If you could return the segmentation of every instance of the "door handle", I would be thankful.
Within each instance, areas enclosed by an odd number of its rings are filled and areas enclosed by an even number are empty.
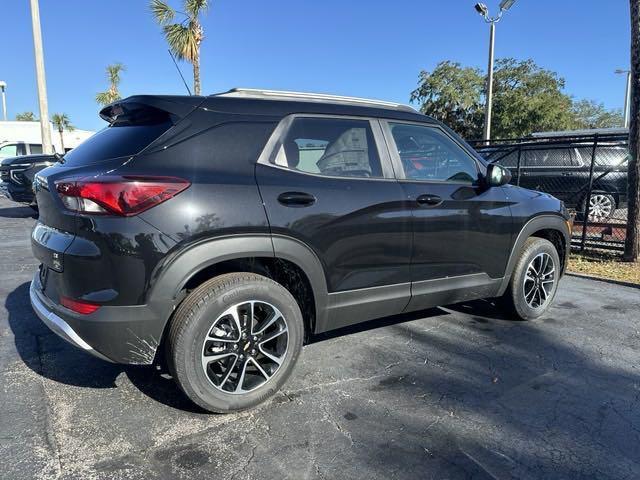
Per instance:
[[[424,194],[417,197],[416,200],[418,204],[428,206],[435,206],[440,205],[443,201],[441,197],[437,195],[431,194]]]
[[[307,193],[301,192],[284,192],[278,196],[278,202],[284,206],[295,207],[303,207],[313,205],[317,199],[312,195]]]

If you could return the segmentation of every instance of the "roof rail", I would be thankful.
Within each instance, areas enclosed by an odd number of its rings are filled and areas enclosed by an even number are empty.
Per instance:
[[[259,89],[243,88],[234,88],[229,91],[213,95],[214,96],[223,96],[242,97],[257,98],[288,99],[293,100],[297,99],[311,101],[327,101],[355,105],[376,106],[418,113],[414,108],[408,105],[393,102],[370,99],[355,97],[316,93]]]

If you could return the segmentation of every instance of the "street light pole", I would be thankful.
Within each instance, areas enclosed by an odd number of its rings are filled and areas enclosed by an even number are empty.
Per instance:
[[[38,0],[30,0],[32,23],[34,46],[37,85],[38,91],[39,106],[41,130],[43,153],[51,154],[53,151],[51,136],[51,130],[49,122],[48,107],[43,50]]]
[[[487,6],[483,3],[479,3],[475,5],[476,11],[484,18],[486,22],[490,24],[489,54],[486,93],[485,117],[484,121],[483,138],[486,142],[490,139],[491,135],[492,107],[493,99],[494,56],[495,44],[495,24],[500,21],[505,12],[514,4],[516,0],[503,0],[500,4],[500,11],[496,17],[491,17]]]
[[[0,81],[0,89],[2,94],[2,98],[3,116],[4,121],[7,121],[7,115],[6,100],[6,96],[5,92],[7,84],[3,81]]]
[[[632,71],[628,70],[619,69],[614,72],[617,74],[626,74],[627,76],[625,96],[624,109],[624,127],[629,129],[630,112],[630,108],[629,110],[630,105],[631,87],[631,72]]]
[[[485,118],[483,136],[483,140],[489,140],[491,136],[492,107],[493,97],[494,58],[495,38],[495,22],[491,22],[490,27],[489,53],[488,66],[487,86],[486,87],[487,95],[485,109]]]

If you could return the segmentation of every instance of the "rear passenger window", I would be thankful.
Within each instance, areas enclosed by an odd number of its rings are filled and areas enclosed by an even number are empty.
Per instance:
[[[389,123],[392,135],[407,179],[414,180],[472,183],[478,179],[478,172],[475,160],[456,143],[437,128],[411,124]]]
[[[331,118],[295,118],[292,123],[278,151],[274,163],[298,171],[330,176],[373,178],[382,177],[382,171],[379,157],[369,121]]]
[[[525,163],[524,164],[529,167],[577,167],[582,165],[581,160],[577,157],[575,149],[559,147],[555,147],[553,148],[529,150],[524,152]]]
[[[30,154],[41,154],[43,153],[43,149],[41,144],[31,144],[29,145],[30,149]]]

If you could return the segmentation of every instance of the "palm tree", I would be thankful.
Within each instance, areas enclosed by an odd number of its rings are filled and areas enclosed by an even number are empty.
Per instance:
[[[16,114],[15,118],[17,122],[18,121],[36,121],[36,118],[34,113],[30,111],[26,111],[26,112]]]
[[[631,262],[638,262],[640,255],[640,162],[638,158],[640,151],[640,0],[630,0],[631,36],[631,66],[632,86],[630,108],[630,123],[629,140],[630,158],[628,168],[628,217],[624,259]]]
[[[208,0],[183,0],[183,11],[177,12],[162,0],[151,0],[150,7],[155,19],[162,27],[163,33],[171,51],[178,59],[190,62],[193,67],[193,79],[194,93],[199,96],[201,89],[200,74],[200,47],[204,37],[204,32],[199,17],[208,7]],[[184,17],[181,22],[172,23],[177,13]]]
[[[58,130],[60,137],[62,150],[63,154],[65,150],[64,144],[63,133],[64,130],[70,131],[74,131],[74,127],[71,125],[70,120],[67,114],[62,113],[60,114],[53,114],[51,120],[54,126]]]
[[[107,66],[106,69],[107,77],[109,81],[110,85],[107,91],[96,94],[96,102],[102,105],[106,105],[120,99],[121,97],[118,87],[121,79],[120,77],[122,72],[126,70],[125,66],[121,63],[116,63]]]

